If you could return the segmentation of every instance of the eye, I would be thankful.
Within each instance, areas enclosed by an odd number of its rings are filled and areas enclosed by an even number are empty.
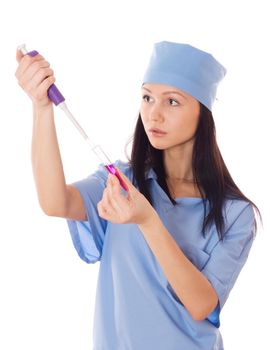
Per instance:
[[[175,106],[179,105],[179,102],[177,100],[173,99],[169,99],[170,105]],[[175,103],[177,104],[172,104]]]
[[[143,95],[142,99],[146,102],[151,102],[149,101],[150,97],[149,95]]]

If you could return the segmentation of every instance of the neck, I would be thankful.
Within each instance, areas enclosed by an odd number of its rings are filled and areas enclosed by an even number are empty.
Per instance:
[[[194,181],[194,179],[193,178],[187,179],[189,178],[180,178],[176,177],[166,176],[166,179],[174,181],[185,182],[193,183]]]
[[[188,182],[194,182],[194,178],[192,170],[192,154],[193,142],[191,143],[187,143],[183,145],[176,147],[164,150],[163,153],[163,158],[165,170],[166,178],[177,181]]]

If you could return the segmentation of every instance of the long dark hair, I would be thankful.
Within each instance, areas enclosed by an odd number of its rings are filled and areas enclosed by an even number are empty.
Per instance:
[[[204,238],[207,227],[215,223],[219,237],[222,241],[224,237],[224,219],[222,213],[223,204],[226,199],[242,199],[252,204],[261,218],[259,210],[255,204],[242,193],[233,180],[225,164],[216,141],[216,133],[214,120],[211,111],[200,102],[200,115],[194,141],[192,160],[192,167],[195,183],[198,187],[202,198],[208,199],[209,203],[209,212],[206,214],[206,204],[204,200],[204,218],[202,230]],[[146,175],[151,167],[157,175],[157,180],[159,184],[166,193],[174,206],[176,202],[171,196],[166,180],[163,158],[163,151],[155,148],[151,145],[144,129],[140,114],[139,114],[133,137],[133,141],[131,155],[130,159],[126,153],[128,160],[133,172],[133,184],[136,182],[141,193],[153,204],[149,189],[147,185]],[[255,233],[257,228],[257,224],[255,219]]]

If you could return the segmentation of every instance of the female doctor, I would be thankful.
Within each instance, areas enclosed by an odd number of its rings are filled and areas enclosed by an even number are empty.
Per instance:
[[[254,212],[257,208],[240,190],[234,182],[223,160],[217,144],[212,110],[218,84],[226,74],[226,69],[210,54],[190,45],[165,41],[155,44],[141,85],[142,100],[134,134],[131,158],[126,162],[118,160],[114,163],[129,191],[124,191],[116,177],[108,173],[102,164],[93,174],[72,184],[66,184],[54,122],[53,106],[47,95],[47,90],[55,81],[54,74],[48,62],[40,55],[33,57],[17,53],[18,67],[16,74],[19,84],[30,96],[33,106],[33,124],[32,165],[40,206],[47,215],[66,218],[74,246],[82,260],[88,263],[100,262],[96,298],[93,337],[95,350],[223,350],[224,346],[220,330],[220,313],[236,280],[248,257],[256,233],[256,222]]]

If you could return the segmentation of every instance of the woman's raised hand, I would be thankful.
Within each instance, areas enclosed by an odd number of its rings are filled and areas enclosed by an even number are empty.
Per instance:
[[[15,73],[18,83],[31,99],[34,105],[38,107],[46,107],[52,103],[48,97],[47,92],[49,88],[55,81],[54,73],[50,66],[49,62],[46,61],[43,56],[39,54],[33,57],[29,55],[23,55],[20,50],[17,49],[16,58],[18,63],[18,67]]]

